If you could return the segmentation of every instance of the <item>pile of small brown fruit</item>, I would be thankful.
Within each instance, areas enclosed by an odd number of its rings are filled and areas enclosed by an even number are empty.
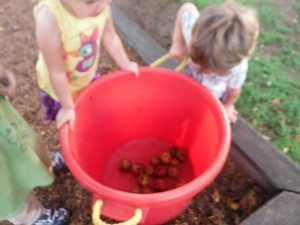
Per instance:
[[[129,172],[137,178],[138,184],[130,191],[133,193],[137,193],[146,194],[166,191],[185,185],[186,181],[178,176],[180,171],[183,167],[187,160],[187,152],[185,149],[174,146],[159,155],[155,155],[151,156],[147,165],[140,163],[134,163],[127,159],[120,160],[119,165],[120,170],[124,172]]]

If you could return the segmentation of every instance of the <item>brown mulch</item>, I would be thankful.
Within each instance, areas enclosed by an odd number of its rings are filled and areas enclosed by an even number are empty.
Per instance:
[[[34,35],[34,21],[32,15],[32,8],[35,1],[5,0],[0,0],[0,62],[16,73],[18,88],[16,95],[11,98],[12,103],[21,114],[36,131],[42,139],[49,151],[55,150],[60,148],[58,137],[58,132],[53,122],[45,122],[42,117],[41,108],[38,95],[38,90],[36,82],[35,65],[37,57],[37,48]],[[207,224],[224,225],[232,225],[237,224],[265,202],[268,197],[261,188],[256,185],[232,160],[228,160],[222,172],[215,181],[207,189],[196,195],[187,210],[182,215],[166,224],[179,225]],[[79,184],[74,179],[70,172],[58,173],[54,184],[45,188],[37,188],[35,192],[39,198],[44,204],[55,205],[64,205],[68,207],[72,214],[70,224],[81,225],[87,225],[91,224],[91,194]],[[152,31],[158,42],[163,43],[165,47],[169,47],[170,35],[170,29],[172,29],[175,14],[168,13],[158,4],[168,4],[168,9],[176,10],[178,6],[178,1],[141,1],[137,0],[133,1],[128,1],[118,0],[117,3],[123,2],[123,6],[132,7],[131,11],[143,13],[142,8],[148,11],[147,14],[137,15],[133,13],[131,15],[134,19],[143,18],[144,23],[143,27],[148,31]],[[118,68],[104,51],[100,60],[99,67],[103,73],[108,73]],[[131,48],[126,47],[126,50],[131,58],[142,64],[143,63]],[[165,17],[159,25],[160,29],[154,29],[158,22],[153,21],[154,15],[161,15],[165,13]],[[1,225],[5,225],[10,224],[7,222],[0,222]],[[134,4],[137,8],[133,8]],[[147,5],[142,5],[142,2]]]

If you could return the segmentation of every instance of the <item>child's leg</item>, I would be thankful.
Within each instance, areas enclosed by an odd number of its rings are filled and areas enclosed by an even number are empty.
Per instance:
[[[44,116],[46,120],[55,120],[56,117],[61,107],[60,103],[54,99],[45,92],[42,90],[40,90],[40,97],[43,110]],[[50,153],[51,162],[51,166],[50,170],[54,172],[63,171],[67,169],[62,153],[58,151],[54,151]],[[102,75],[100,71],[96,71],[95,75],[92,81],[90,82],[93,82],[101,77]]]
[[[60,103],[52,98],[45,92],[42,90],[40,90],[40,97],[44,115],[44,118],[47,120],[55,120],[57,114],[61,107]],[[51,165],[50,170],[54,172],[61,171],[65,170],[67,168],[62,155],[61,152],[57,151],[55,151],[50,153]]]
[[[51,163],[50,171],[53,172],[58,172],[67,170],[67,166],[64,160],[64,158],[61,152],[59,151],[54,151],[50,153]]]
[[[32,194],[29,195],[28,201],[26,205],[22,211],[15,217],[8,220],[11,222],[15,225],[23,225],[32,224],[36,221],[38,220],[38,219],[41,215],[43,210],[43,206],[37,198]]]
[[[68,224],[69,217],[69,213],[67,209],[63,207],[58,208],[44,207],[36,197],[32,194],[29,195],[28,201],[24,209],[17,216],[13,218],[8,220],[9,221],[15,225],[38,225],[42,224],[57,225],[64,225]]]
[[[40,97],[43,111],[45,119],[48,120],[55,120],[56,117],[61,107],[60,103],[47,94],[45,91],[41,90],[40,91]],[[103,75],[98,71],[96,71],[95,75],[92,81],[90,82],[92,82],[100,78]]]

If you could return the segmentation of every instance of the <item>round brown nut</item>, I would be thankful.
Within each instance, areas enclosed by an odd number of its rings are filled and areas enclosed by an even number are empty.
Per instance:
[[[129,171],[131,169],[131,165],[132,165],[131,161],[127,159],[122,159],[119,163],[119,168],[123,171]]]
[[[154,176],[159,178],[166,177],[168,173],[168,167],[164,165],[158,165],[160,166],[156,166],[154,169]]]
[[[141,193],[141,188],[139,187],[135,187],[131,189],[131,192],[134,193]]]
[[[147,186],[144,187],[143,186],[141,192],[144,194],[149,194],[154,192],[152,188]]]
[[[171,164],[170,162],[171,166],[180,167],[180,165],[181,165],[179,160],[176,158],[172,158],[171,160]]]
[[[150,163],[154,166],[158,166],[160,164],[160,160],[158,156],[155,155],[150,158]]]
[[[145,186],[149,185],[151,181],[151,179],[148,174],[144,173],[141,173],[138,178],[140,185]]]
[[[187,183],[184,179],[178,179],[174,184],[174,188],[177,188],[183,186]]]
[[[179,173],[179,169],[176,167],[173,166],[169,168],[168,171],[168,176],[172,178],[173,178],[177,177]]]
[[[143,165],[140,163],[133,163],[131,167],[131,172],[136,175],[137,175],[141,174],[144,170],[144,165]]]
[[[177,154],[176,152],[176,157],[179,161],[184,162],[186,161],[187,155],[187,151],[183,149],[178,149]]]
[[[172,157],[172,155],[168,152],[163,152],[160,157],[161,162],[164,164],[170,164]]]
[[[150,176],[152,176],[154,173],[154,166],[150,165],[146,165],[148,166],[145,166],[145,173],[149,175]]]
[[[165,180],[166,179],[160,178],[156,179],[154,181],[153,187],[155,191],[165,191],[167,188],[167,184]]]
[[[176,157],[177,151],[178,151],[178,147],[176,146],[172,146],[169,150],[169,151],[172,156],[172,157]]]

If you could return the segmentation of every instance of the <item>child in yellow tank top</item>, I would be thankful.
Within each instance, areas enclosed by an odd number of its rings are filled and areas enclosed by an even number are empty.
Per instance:
[[[37,66],[38,84],[41,90],[41,99],[45,114],[47,119],[56,119],[58,128],[60,128],[64,123],[69,122],[72,129],[75,119],[75,114],[73,101],[77,94],[85,88],[93,79],[97,78],[97,64],[99,57],[101,42],[114,60],[122,69],[131,71],[137,75],[138,73],[138,65],[128,59],[120,39],[116,33],[113,25],[110,6],[110,0],[42,0],[34,7],[34,12],[36,23],[36,35],[38,44],[40,51]]]

